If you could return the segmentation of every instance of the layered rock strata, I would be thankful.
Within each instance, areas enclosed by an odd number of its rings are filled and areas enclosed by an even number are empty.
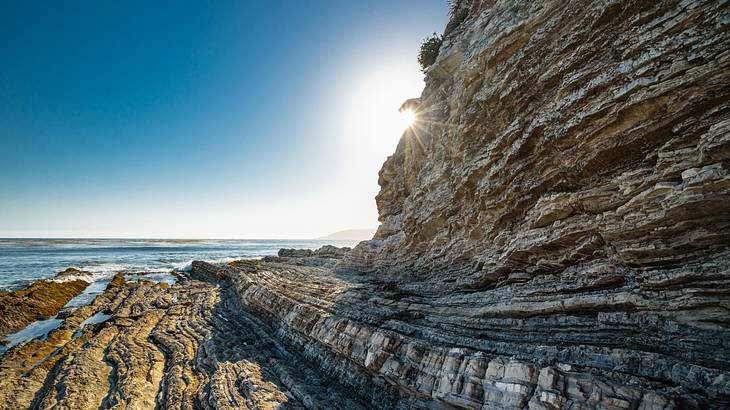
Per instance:
[[[730,13],[727,2],[697,1],[524,2],[496,1],[456,1],[456,13],[435,64],[428,68],[416,125],[407,131],[381,171],[377,203],[382,223],[373,240],[359,244],[340,267],[342,275],[365,274],[369,282],[388,284],[398,301],[378,294],[396,313],[413,315],[398,325],[408,336],[413,331],[424,345],[469,349],[504,363],[516,358],[536,369],[559,364],[583,370],[603,386],[639,385],[644,392],[670,398],[675,407],[722,407],[728,406],[730,341],[730,76]],[[523,406],[494,400],[493,389],[484,384],[468,391],[494,406]],[[633,408],[644,400],[611,394],[619,400],[609,406]],[[576,401],[565,392],[551,391],[559,397],[549,405],[560,408]]]
[[[297,265],[261,262],[254,266],[223,267],[194,263],[194,271],[226,278],[231,282],[243,307],[276,328],[276,336],[290,349],[299,353],[326,373],[336,375],[339,381],[361,397],[372,408],[391,409],[395,408],[548,409],[573,408],[649,409],[660,408],[723,408],[730,404],[730,373],[727,369],[727,341],[713,329],[693,330],[661,317],[616,311],[591,313],[602,306],[581,295],[580,286],[593,288],[596,294],[602,292],[609,298],[610,288],[594,287],[589,280],[537,290],[525,281],[509,285],[510,293],[486,306],[483,302],[488,293],[442,290],[429,281],[398,282],[379,275],[361,275],[309,265],[304,257]],[[549,314],[562,307],[553,302],[562,297],[570,304],[582,300],[585,314]],[[520,314],[529,304],[542,305],[543,316]],[[533,299],[529,302],[509,302],[521,298]]]
[[[426,72],[426,87],[418,102],[418,122],[407,131],[380,173],[377,202],[382,224],[372,241],[363,242],[350,252],[283,250],[278,256],[217,266],[195,261],[191,275],[170,286],[119,280],[90,306],[69,313],[62,327],[44,339],[10,349],[0,363],[0,408],[213,408],[546,409],[722,409],[730,407],[730,229],[730,29],[730,8],[726,1],[555,1],[463,0],[454,2],[454,13],[436,62]],[[81,325],[101,312],[111,316],[104,323]]]
[[[37,320],[47,319],[56,315],[69,301],[83,292],[90,282],[79,279],[74,279],[63,281],[44,280],[35,282],[25,288],[14,291],[0,291],[0,338],[20,329]],[[64,270],[58,277],[63,277]]]
[[[207,273],[198,269],[191,277],[183,277],[173,286],[145,281],[125,282],[122,274],[118,275],[103,294],[97,297],[91,305],[79,308],[67,314],[61,327],[42,340],[35,340],[9,350],[0,360],[0,409],[53,408],[92,409],[102,408],[137,409],[171,408],[180,409],[230,409],[331,408],[333,404],[341,408],[354,409],[365,408],[364,404],[334,379],[311,365],[302,357],[287,350],[274,335],[272,328],[240,306],[232,288],[220,280],[223,276],[213,269]],[[104,314],[103,321],[93,320]]]

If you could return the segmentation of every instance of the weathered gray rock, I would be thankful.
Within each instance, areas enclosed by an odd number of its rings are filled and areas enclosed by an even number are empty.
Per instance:
[[[48,339],[10,349],[0,363],[0,408],[156,408],[603,409],[722,409],[730,407],[730,206],[730,9],[726,1],[568,1],[458,0],[439,57],[426,74],[426,90],[406,107],[419,109],[419,120],[405,135],[380,172],[377,202],[382,224],[373,238],[349,252],[328,247],[316,251],[282,250],[278,256],[218,266],[196,261],[190,274],[171,287],[142,282],[123,284],[123,276],[89,307],[72,312]],[[79,330],[80,323],[99,310],[113,313],[108,322]]]
[[[417,124],[404,134],[395,152],[382,167],[377,202],[382,224],[372,241],[360,243],[338,267],[341,273],[367,272],[367,281],[390,283],[386,289],[404,291],[419,308],[395,330],[410,337],[414,331],[425,346],[459,346],[544,368],[563,363],[589,373],[579,377],[578,386],[592,385],[613,401],[599,402],[590,389],[574,388],[564,371],[555,370],[565,380],[557,390],[524,380],[488,383],[470,391],[488,407],[558,408],[582,403],[589,407],[726,407],[729,399],[730,350],[727,314],[730,303],[730,171],[730,14],[726,2],[693,1],[525,2],[497,1],[458,1],[457,14],[465,20],[451,23],[436,63],[428,69]],[[410,306],[385,295],[377,296],[403,316]],[[627,382],[639,390],[617,390]]]
[[[277,256],[267,256],[262,259],[264,262],[292,264],[306,266],[333,267],[339,263],[351,249],[347,247],[337,247],[330,245],[325,245],[316,250],[304,249],[280,249]]]

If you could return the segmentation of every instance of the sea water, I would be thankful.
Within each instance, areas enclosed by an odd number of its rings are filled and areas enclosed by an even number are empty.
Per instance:
[[[276,254],[282,248],[315,249],[327,244],[340,247],[357,245],[355,241],[319,240],[160,240],[138,239],[0,239],[0,290],[12,290],[20,288],[40,279],[55,279],[57,273],[72,266],[92,274],[81,279],[92,279],[91,284],[80,294],[67,303],[65,307],[76,307],[90,304],[96,296],[103,292],[116,272],[147,272],[143,275],[128,275],[127,280],[142,279],[162,282],[175,283],[171,271],[189,271],[192,260],[204,260],[212,263],[227,262],[239,259],[254,259]],[[36,339],[42,339],[62,325],[63,320],[53,317],[46,320],[39,320],[16,332],[5,336],[0,342],[0,356],[12,347]],[[99,312],[82,323],[75,336],[79,335],[84,326],[103,322],[111,318],[107,313]]]
[[[355,246],[357,241],[317,240],[173,240],[151,239],[0,239],[0,290],[15,290],[39,279],[52,278],[59,272],[72,266],[92,273],[92,280],[105,282],[111,279],[116,272],[149,272],[149,279],[168,280],[166,274],[173,270],[182,271],[189,270],[192,260],[203,260],[211,262],[226,262],[238,259],[260,258],[269,255],[276,255],[280,248],[298,248],[315,249],[327,244],[338,246]],[[103,290],[102,283],[98,283],[99,291]],[[83,304],[86,300],[73,302]]]

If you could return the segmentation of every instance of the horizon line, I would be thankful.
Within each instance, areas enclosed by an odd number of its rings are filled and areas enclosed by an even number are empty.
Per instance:
[[[214,238],[182,237],[14,237],[0,237],[0,240],[15,239],[25,239],[34,240],[43,239],[50,240],[73,239],[86,239],[109,240],[117,239],[138,240],[326,240],[321,237],[311,238],[293,238],[281,237],[259,238],[240,238],[236,237],[222,238]],[[354,239],[332,239],[335,240],[356,240]]]

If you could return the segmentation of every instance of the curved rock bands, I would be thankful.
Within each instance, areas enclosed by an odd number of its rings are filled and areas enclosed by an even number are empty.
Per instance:
[[[487,306],[480,302],[495,291],[432,295],[433,283],[407,284],[380,281],[376,276],[347,275],[313,267],[259,263],[256,270],[225,269],[223,274],[229,277],[244,306],[279,326],[278,337],[367,398],[378,397],[370,405],[382,408],[431,408],[440,405],[462,408],[566,408],[573,405],[591,408],[602,406],[609,408],[717,408],[730,404],[730,347],[715,323],[700,327],[681,322],[713,301],[687,296],[679,278],[693,275],[686,271],[670,276],[646,278],[646,295],[620,290],[624,282],[603,281],[599,272],[592,278],[573,278],[562,284],[520,280],[500,288],[505,297]],[[658,302],[650,296],[658,286],[677,295]],[[662,310],[677,302],[677,317],[668,317]]]
[[[364,408],[363,404],[330,377],[310,368],[304,358],[290,352],[273,337],[270,327],[244,311],[230,291],[223,290],[217,279],[201,274],[195,279],[183,279],[173,287],[142,281],[124,284],[122,276],[89,306],[79,308],[66,317],[62,326],[45,340],[35,340],[9,350],[0,363],[0,409],[55,408],[91,409],[106,408],[151,409],[156,408],[262,409],[289,408],[323,408],[334,401],[344,408]],[[101,311],[112,315],[106,322],[82,326],[83,322]]]
[[[514,276],[493,289],[457,291],[458,282],[436,287],[431,280],[404,283],[377,275],[350,274],[323,265],[319,256],[302,256],[297,263],[242,261],[222,267],[194,261],[191,274],[171,287],[144,281],[125,283],[122,274],[91,304],[66,314],[63,325],[46,338],[12,348],[0,362],[0,408],[322,408],[326,407],[400,409],[412,408],[531,409],[584,408],[721,408],[730,405],[728,344],[722,333],[724,316],[717,313],[717,321],[696,321],[708,317],[706,310],[716,308],[714,283],[727,277],[727,268],[703,264],[702,269],[715,271],[714,275],[699,275],[690,265],[659,275],[653,272],[628,283],[620,272],[608,276],[599,266],[582,267],[560,281],[537,277]],[[102,312],[111,317],[97,325],[91,319]],[[659,303],[653,295],[658,291],[666,297]],[[484,305],[486,296],[494,302]]]

